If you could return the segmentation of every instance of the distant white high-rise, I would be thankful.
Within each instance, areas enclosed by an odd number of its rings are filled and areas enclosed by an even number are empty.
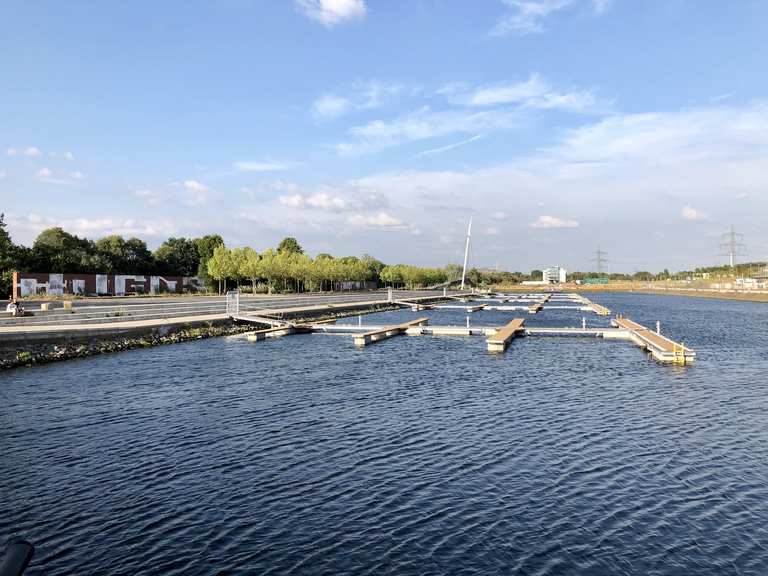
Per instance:
[[[567,273],[566,269],[558,266],[543,268],[543,282],[552,283],[563,283],[567,282]]]

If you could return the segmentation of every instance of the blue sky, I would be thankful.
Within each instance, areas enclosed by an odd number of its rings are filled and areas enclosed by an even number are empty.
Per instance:
[[[552,264],[585,270],[598,243],[609,252],[612,270],[681,268],[719,263],[719,237],[732,223],[746,236],[750,259],[768,259],[768,145],[767,2],[698,0],[304,0],[116,3],[117,2],[5,2],[0,27],[0,205],[15,240],[30,244],[40,230],[53,224],[92,238],[111,233],[141,236],[153,247],[168,236],[221,232],[228,244],[265,249],[286,235],[296,236],[311,253],[372,254],[386,261],[433,265],[460,261],[467,218],[474,218],[472,259],[476,265],[525,270]]]

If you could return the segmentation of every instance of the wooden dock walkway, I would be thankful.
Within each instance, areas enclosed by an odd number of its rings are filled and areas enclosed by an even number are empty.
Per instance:
[[[639,346],[646,349],[652,354],[654,358],[662,362],[677,364],[682,365],[692,364],[695,359],[695,351],[687,347],[682,343],[678,343],[631,320],[624,318],[616,318],[611,322],[616,326],[627,331],[631,339]]]
[[[426,316],[402,324],[384,327],[369,331],[359,335],[355,335],[354,340],[354,344],[359,347],[363,347],[381,340],[404,334],[405,334],[409,327],[423,325],[427,324],[429,320]]]
[[[498,330],[495,334],[487,338],[487,348],[489,352],[504,352],[507,348],[512,339],[513,339],[520,333],[525,332],[523,327],[525,320],[521,318],[515,318],[506,325]]]

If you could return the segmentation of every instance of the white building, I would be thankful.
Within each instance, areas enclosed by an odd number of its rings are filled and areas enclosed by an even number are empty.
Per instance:
[[[565,283],[567,280],[567,273],[566,269],[558,266],[543,268],[543,276],[542,281],[546,283]]]

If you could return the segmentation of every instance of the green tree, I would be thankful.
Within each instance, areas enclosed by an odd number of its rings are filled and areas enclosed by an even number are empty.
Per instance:
[[[276,281],[279,276],[279,264],[277,261],[277,253],[271,247],[261,254],[260,265],[260,271],[259,276],[267,281],[268,292],[272,293]]]
[[[15,245],[12,241],[9,233],[6,229],[7,225],[4,220],[4,214],[0,212],[0,297],[3,298],[12,291],[12,279],[13,271],[18,269],[20,265],[21,248]]]
[[[250,279],[252,286],[252,292],[255,293],[257,281],[261,276],[261,257],[253,248],[247,247],[243,249],[243,258],[238,262],[239,270],[239,274],[241,277]]]
[[[206,265],[208,275],[214,280],[218,282],[218,293],[222,293],[222,282],[226,290],[226,280],[231,277],[234,269],[234,263],[231,255],[231,251],[223,245],[215,247],[213,254],[208,260]]]
[[[197,249],[199,260],[198,268],[196,274],[207,288],[210,289],[213,287],[213,279],[208,275],[207,268],[207,261],[211,258],[216,247],[224,245],[224,240],[219,234],[211,234],[195,239],[194,242]]]
[[[74,273],[95,273],[96,257],[96,251],[92,241],[68,233],[59,227],[53,227],[42,231],[37,237],[33,245],[31,254],[32,264],[39,272]]]
[[[279,244],[277,250],[278,254],[303,254],[304,250],[298,242],[294,237],[285,237]]]
[[[191,239],[170,237],[164,242],[158,248],[154,253],[158,274],[172,276],[192,276],[197,272],[200,260],[195,242]]]
[[[94,266],[98,268],[97,272],[112,274],[151,274],[154,270],[154,264],[151,253],[148,249],[144,241],[137,238],[126,240],[117,234],[101,238],[95,242]]]

